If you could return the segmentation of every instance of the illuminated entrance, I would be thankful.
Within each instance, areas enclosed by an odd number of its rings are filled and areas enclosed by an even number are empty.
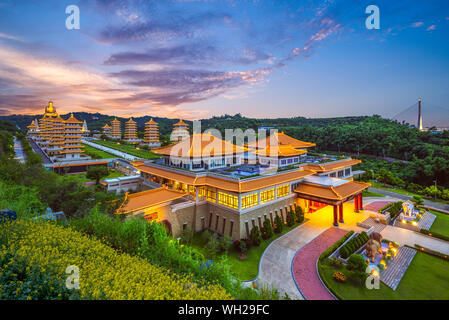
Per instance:
[[[315,176],[306,178],[304,182],[299,185],[295,190],[298,196],[298,202],[303,208],[306,213],[313,213],[328,206],[332,206],[333,214],[333,225],[338,227],[339,223],[344,223],[344,203],[354,200],[353,212],[358,212],[363,209],[363,199],[362,192],[371,185],[367,183],[324,177]]]

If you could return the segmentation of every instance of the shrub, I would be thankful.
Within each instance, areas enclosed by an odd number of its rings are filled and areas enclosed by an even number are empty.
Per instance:
[[[296,222],[301,223],[304,221],[304,214],[302,208],[300,206],[296,206],[295,213],[295,220]]]
[[[250,238],[252,245],[257,246],[259,246],[262,240],[260,232],[258,227],[256,226],[254,226],[251,231],[250,234]]]
[[[182,243],[186,244],[190,244],[191,240],[193,236],[193,232],[190,227],[191,226],[186,226],[186,228],[182,231],[181,235],[181,239]]]
[[[281,217],[278,215],[277,214],[274,220],[274,232],[277,233],[281,233],[283,229],[283,223]]]
[[[346,283],[346,276],[341,272],[334,272],[333,277],[336,281],[344,283],[345,281]]]
[[[339,259],[335,257],[332,257],[329,262],[331,266],[335,267],[335,268],[339,269],[343,267],[343,262]]]
[[[365,233],[367,232],[363,232],[359,234],[355,237],[356,238],[351,239],[347,244],[340,249],[340,254],[343,259],[347,258],[353,253],[363,246],[369,239],[369,236]]]
[[[219,242],[220,249],[227,254],[229,250],[232,245],[232,238],[229,236],[225,235],[223,236],[222,236]]]
[[[68,265],[75,265],[79,267],[81,275],[80,297],[91,299],[229,299],[230,295],[219,285],[208,283],[199,284],[187,275],[174,275],[166,269],[152,264],[142,258],[119,252],[95,239],[87,236],[68,227],[62,227],[46,221],[26,221],[19,219],[14,222],[5,224],[0,229],[0,239],[4,237],[8,240],[0,255],[3,259],[7,253],[14,253],[17,258],[24,259],[29,266],[38,265],[42,272],[53,272],[57,275],[63,275]]]
[[[364,284],[368,275],[363,271],[363,272],[355,270],[351,270],[347,272],[348,278],[355,284],[361,286]]]
[[[424,201],[422,197],[418,195],[414,195],[412,199],[412,200],[416,205],[420,205],[424,204]]]
[[[343,243],[351,236],[354,234],[354,231],[352,230],[347,233],[340,239],[337,241],[330,247],[320,255],[319,260],[321,260],[321,261],[328,257]]]
[[[348,260],[347,267],[348,270],[357,271],[365,273],[365,271],[368,265],[365,260],[363,256],[359,254],[352,254],[349,258]]]
[[[246,241],[240,241],[240,248],[239,246],[240,251],[242,254],[246,254],[247,250],[248,250],[247,246]]]
[[[273,230],[270,219],[266,218],[263,223],[262,238],[266,240],[267,239],[271,238],[273,235]]]
[[[207,254],[211,257],[215,257],[217,255],[220,248],[220,244],[219,243],[216,235],[214,234],[210,234],[212,235],[209,239],[206,245],[206,250]]]
[[[293,226],[295,222],[295,218],[294,213],[291,209],[287,214],[287,219],[286,219],[287,221],[286,222],[288,227],[292,227]]]

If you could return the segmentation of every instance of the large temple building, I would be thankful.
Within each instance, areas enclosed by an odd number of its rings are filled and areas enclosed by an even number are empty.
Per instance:
[[[83,136],[83,122],[78,120],[71,114],[69,118],[65,120],[58,114],[52,102],[50,101],[45,109],[45,112],[42,118],[37,121],[32,122],[28,127],[28,136],[33,139],[45,154],[54,162],[58,162],[82,160],[87,160],[91,158],[83,154],[83,146],[81,140]]]
[[[334,216],[328,225],[344,223],[343,203],[354,200],[354,213],[363,208],[362,191],[369,187],[368,183],[355,182],[352,178],[352,166],[361,162],[350,158],[330,160],[309,160],[307,149],[316,145],[292,138],[283,133],[275,133],[265,139],[261,138],[255,142],[242,146],[238,146],[205,133],[196,133],[170,146],[152,150],[161,155],[161,159],[133,162],[133,167],[140,172],[142,182],[149,190],[128,195],[118,214],[124,214],[130,217],[139,216],[162,223],[176,238],[187,227],[195,231],[207,229],[222,235],[227,235],[236,240],[248,238],[252,228],[256,226],[261,228],[264,220],[268,219],[273,223],[276,215],[286,222],[287,212],[299,206],[306,212],[313,212],[325,206],[332,206]],[[258,160],[253,164],[245,163],[245,157],[249,152]]]

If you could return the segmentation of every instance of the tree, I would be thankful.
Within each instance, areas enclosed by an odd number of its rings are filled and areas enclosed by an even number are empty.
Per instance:
[[[216,234],[211,233],[211,235],[206,245],[206,251],[210,257],[215,257],[217,254],[219,250],[219,242],[218,242]]]
[[[221,237],[220,242],[219,244],[222,251],[226,254],[227,254],[229,250],[232,245],[232,238],[229,236],[225,235]]]
[[[266,218],[263,223],[262,234],[262,238],[266,240],[267,239],[271,238],[273,235],[273,227],[272,229],[271,221],[267,218]]]
[[[365,272],[365,271],[368,266],[363,256],[359,254],[352,254],[349,258],[348,260],[347,267],[348,270],[358,271],[361,272]]]
[[[412,200],[416,205],[420,205],[424,204],[424,201],[422,197],[418,195],[414,195],[412,199]]]
[[[187,225],[183,231],[182,230],[181,235],[182,243],[186,244],[190,244],[191,240],[193,236],[193,232],[189,226]]]
[[[289,210],[291,211],[288,211],[286,219],[287,226],[291,227],[293,226],[295,222],[295,218],[293,210]]]
[[[95,180],[95,181],[98,186],[100,180],[105,177],[109,175],[109,171],[108,171],[107,167],[103,166],[92,166],[94,167],[89,167],[87,172],[86,177],[89,179]]]
[[[254,226],[251,231],[250,233],[250,237],[251,243],[255,246],[259,246],[262,240],[259,228],[256,226]]]
[[[274,232],[277,233],[281,233],[283,228],[283,224],[282,220],[279,215],[276,215],[275,219],[274,220]]]
[[[295,221],[299,223],[302,223],[304,220],[304,214],[302,208],[298,205],[297,207],[296,205],[295,214]]]

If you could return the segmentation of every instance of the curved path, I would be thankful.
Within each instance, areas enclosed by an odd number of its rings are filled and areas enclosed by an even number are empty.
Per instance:
[[[283,297],[286,292],[291,299],[304,299],[297,287],[293,279],[291,269],[293,259],[298,249],[304,246],[328,228],[328,226],[320,226],[314,225],[309,222],[305,223],[292,230],[274,241],[267,247],[259,263],[259,273],[256,282],[258,287],[265,285],[272,286],[278,290]]]
[[[297,252],[292,263],[292,271],[296,283],[300,289],[302,294],[306,299],[313,300],[334,300],[333,296],[329,294],[328,290],[321,282],[316,269],[316,264],[319,256],[333,244],[344,236],[348,232],[345,230],[333,227],[328,229],[306,245]]]

